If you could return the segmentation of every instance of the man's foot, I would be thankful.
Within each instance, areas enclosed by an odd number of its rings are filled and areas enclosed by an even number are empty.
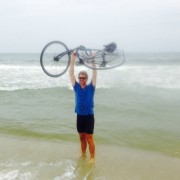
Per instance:
[[[85,159],[86,157],[86,153],[82,153],[82,158]]]
[[[89,161],[89,164],[93,164],[95,161],[95,159],[91,157]]]

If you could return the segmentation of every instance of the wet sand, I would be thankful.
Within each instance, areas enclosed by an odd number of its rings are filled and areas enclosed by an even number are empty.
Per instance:
[[[0,138],[1,145],[0,152],[0,179],[6,178],[42,179],[44,180],[49,179],[90,179],[133,180],[180,180],[180,173],[179,169],[180,165],[180,158],[170,157],[157,153],[137,150],[107,145],[96,144],[96,162],[92,165],[88,164],[89,154],[84,160],[80,155],[79,142],[75,143],[58,141],[60,142],[54,142],[30,139],[25,139],[6,136]]]

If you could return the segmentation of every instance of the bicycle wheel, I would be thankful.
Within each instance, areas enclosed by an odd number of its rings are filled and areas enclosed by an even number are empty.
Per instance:
[[[40,63],[43,70],[48,76],[53,77],[58,77],[64,74],[67,70],[69,66],[70,62],[70,55],[69,50],[65,44],[59,41],[53,41],[49,43],[43,48],[43,49],[41,53],[40,59]]]
[[[88,56],[84,57],[83,61],[85,66],[91,69],[101,70],[112,69],[122,65],[125,61],[125,59],[124,52],[119,50],[116,51],[111,53],[103,51],[98,51],[94,57],[90,56]]]

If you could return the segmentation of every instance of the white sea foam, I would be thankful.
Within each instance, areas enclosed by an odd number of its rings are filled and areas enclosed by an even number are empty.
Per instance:
[[[54,180],[64,180],[71,179],[75,178],[74,169],[75,171],[75,163],[73,161],[69,160],[68,160],[64,163],[66,164],[66,168],[64,174],[60,176],[55,177]]]
[[[17,178],[19,173],[19,171],[17,170],[12,170],[14,171],[6,172],[4,171],[0,172],[0,178],[3,180],[7,179],[8,180],[12,179],[10,180],[12,180]]]
[[[19,170],[15,170],[9,171],[4,170],[0,172],[0,180],[14,180],[18,179],[25,180],[30,180],[32,178],[32,174],[29,172],[20,173]]]
[[[127,86],[134,87],[139,86],[152,87],[180,89],[180,66],[149,65],[143,66],[145,65],[133,65],[131,66],[125,65],[122,66],[115,69],[107,70],[102,70],[98,71],[97,88],[106,88]],[[44,73],[39,65],[28,66],[26,65],[0,65],[0,90],[7,90],[9,91],[21,89],[37,89],[55,87],[71,87],[68,72],[67,72],[58,78],[53,78],[48,76]],[[92,70],[82,66],[78,67],[75,67],[75,71],[76,77],[80,70],[85,69],[88,71],[90,78],[92,73]]]
[[[35,163],[30,161],[20,162],[11,161],[3,162],[0,163],[0,180],[14,180],[18,179],[27,180],[36,179],[38,175],[37,170],[38,171],[39,171],[48,168],[46,169],[52,168],[56,169],[60,169],[59,176],[54,177],[55,180],[62,180],[71,179],[75,178],[75,172],[74,174],[76,164],[75,163],[74,161],[68,159],[66,160],[54,162],[39,162]],[[37,171],[34,171],[35,168]],[[11,170],[8,169],[11,168]]]
[[[173,89],[180,88],[180,66],[128,66],[127,67],[123,67],[120,69],[116,69],[121,75],[121,82],[131,85],[138,85],[150,87],[170,88],[175,88]]]

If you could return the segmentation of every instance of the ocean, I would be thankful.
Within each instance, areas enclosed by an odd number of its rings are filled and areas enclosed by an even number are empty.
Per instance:
[[[62,180],[69,180],[73,179],[80,180],[167,180],[180,180],[180,173],[179,169],[180,165],[180,53],[126,53],[126,62],[121,66],[117,68],[109,70],[98,70],[96,93],[94,98],[95,104],[95,129],[94,134],[96,149],[96,156],[94,164],[88,164],[89,153],[87,150],[87,159],[81,158],[79,138],[76,129],[76,115],[74,112],[74,93],[69,79],[68,72],[58,78],[53,78],[46,75],[42,70],[40,64],[40,54],[34,54],[0,54],[0,142],[1,146],[0,151],[0,180],[15,179],[28,180],[45,179]],[[84,66],[75,66],[75,72],[76,76],[81,69],[87,70],[90,77],[92,72]]]

